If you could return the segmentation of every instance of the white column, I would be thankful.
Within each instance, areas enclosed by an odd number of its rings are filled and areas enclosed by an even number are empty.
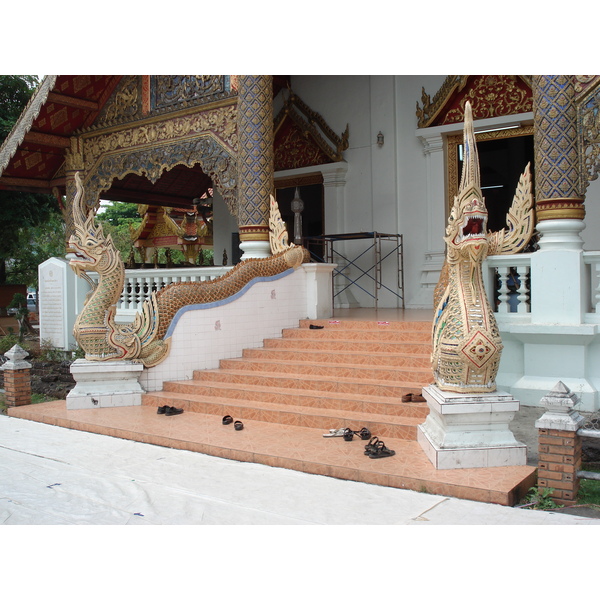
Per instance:
[[[585,268],[583,260],[583,241],[580,235],[586,224],[578,219],[541,220],[536,226],[541,236],[539,243],[540,249],[531,255],[531,270],[532,274],[531,289],[532,304],[531,309],[532,324],[544,324],[578,325],[584,322],[584,317],[587,307]]]

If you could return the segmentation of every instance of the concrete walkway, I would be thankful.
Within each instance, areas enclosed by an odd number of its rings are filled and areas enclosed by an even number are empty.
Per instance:
[[[57,427],[0,415],[0,523],[11,525],[85,524],[90,525],[159,524],[184,525],[214,524],[221,525],[435,525],[599,525],[600,519],[506,507],[365,484],[219,458]]]

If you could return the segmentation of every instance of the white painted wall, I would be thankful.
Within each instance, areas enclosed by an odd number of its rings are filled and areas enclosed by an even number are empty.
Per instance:
[[[414,135],[417,128],[416,103],[420,101],[422,86],[433,96],[444,80],[445,76],[366,76],[292,76],[292,90],[315,111],[321,114],[330,127],[339,135],[349,126],[349,147],[344,154],[348,169],[344,191],[344,206],[337,219],[326,221],[325,228],[327,234],[372,231],[392,234],[401,233],[404,237],[404,267],[406,308],[421,308],[420,284],[426,252],[443,247],[441,236],[444,230],[431,231],[426,200],[427,168],[422,145]],[[395,281],[395,264],[387,258],[383,265],[383,282],[391,288]],[[348,242],[344,254],[352,259],[368,246],[368,242]],[[394,295],[383,290],[379,294],[379,307],[397,307],[399,302]],[[355,297],[362,306],[372,306],[373,299],[355,288]],[[366,270],[372,262],[372,255],[369,251],[358,263]],[[359,281],[368,291],[372,290],[372,283],[366,276]],[[376,146],[377,135],[381,131],[385,139],[383,147]],[[443,214],[445,198],[439,197],[439,207]],[[356,270],[350,276],[360,275]]]

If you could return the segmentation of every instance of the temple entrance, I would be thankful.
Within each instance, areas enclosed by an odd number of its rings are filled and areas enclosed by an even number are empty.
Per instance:
[[[512,203],[519,179],[527,164],[530,163],[532,183],[534,180],[534,156],[533,135],[523,135],[516,137],[508,137],[477,142],[480,167],[481,189],[485,199],[488,212],[488,230],[493,231],[499,231],[506,226],[506,216]],[[461,143],[456,147],[457,157],[458,180],[460,181],[463,165],[463,147]]]
[[[286,224],[290,242],[301,243],[308,237],[323,235],[324,212],[323,199],[323,184],[311,184],[276,189],[276,197],[282,218]],[[294,239],[295,226],[294,222],[295,214],[292,205],[297,189],[303,204],[302,210],[298,213],[301,220],[301,232],[302,242]],[[308,248],[315,251],[322,260],[322,244],[317,248]]]

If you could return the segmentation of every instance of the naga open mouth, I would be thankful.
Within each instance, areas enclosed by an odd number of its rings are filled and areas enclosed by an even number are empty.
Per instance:
[[[479,239],[486,239],[486,226],[487,216],[483,213],[478,213],[474,214],[472,213],[465,216],[464,225],[461,230],[461,234],[458,241],[461,242]]]

